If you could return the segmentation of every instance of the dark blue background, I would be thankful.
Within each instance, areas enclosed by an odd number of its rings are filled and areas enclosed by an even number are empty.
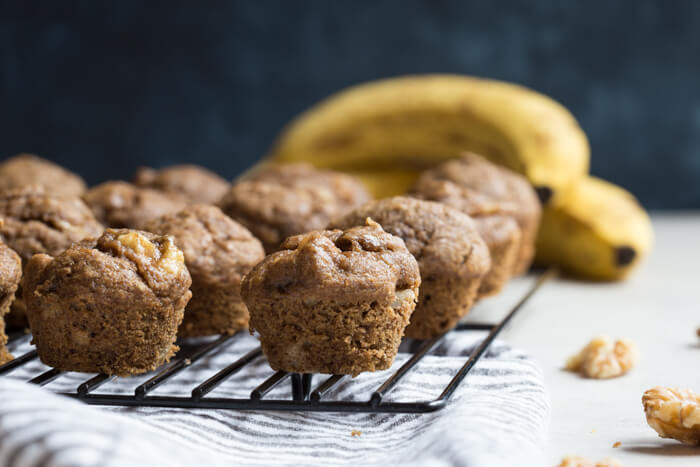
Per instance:
[[[694,1],[454,1],[328,1],[46,2],[18,1],[0,3],[0,158],[22,151],[34,152],[69,166],[93,183],[109,178],[128,178],[138,163],[161,165],[181,161],[200,162],[231,178],[264,154],[281,127],[297,113],[336,90],[361,81],[407,73],[458,72],[519,82],[552,96],[571,109],[592,140],[592,172],[629,188],[650,208],[700,208],[700,2]]]

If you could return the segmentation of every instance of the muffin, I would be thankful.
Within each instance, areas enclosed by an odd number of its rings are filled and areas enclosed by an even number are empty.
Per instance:
[[[405,333],[408,337],[423,339],[432,338],[453,328],[468,311],[475,300],[482,280],[490,268],[490,257],[488,248],[480,236],[472,219],[457,210],[442,204],[399,196],[391,198],[369,202],[330,224],[329,228],[345,229],[363,224],[366,218],[370,218],[380,224],[385,231],[401,238],[418,262],[421,278],[420,292],[418,302]]]
[[[521,231],[521,238],[513,271],[517,275],[527,271],[534,256],[535,242],[541,216],[541,205],[534,189],[526,178],[507,169],[496,165],[473,153],[466,153],[459,158],[451,160],[433,169],[426,171],[420,176],[415,188],[420,193],[420,186],[427,180],[434,180],[450,182],[473,191],[481,195],[491,202],[499,202],[510,206],[510,214],[517,223]]]
[[[227,216],[217,207],[205,205],[192,205],[177,213],[161,217],[146,224],[145,230],[158,234],[173,236],[176,244],[184,253],[186,265],[192,277],[191,289],[193,296],[186,308],[183,322],[178,333],[180,337],[199,336],[224,333],[231,334],[248,326],[249,317],[247,309],[240,296],[240,285],[242,276],[265,257],[261,243],[245,228]]]
[[[174,213],[186,207],[186,202],[178,196],[147,188],[141,188],[126,182],[118,181],[109,181],[92,188],[83,195],[83,199],[98,220],[108,227],[140,229],[148,222],[161,216]]]
[[[491,260],[491,268],[482,281],[478,293],[479,298],[497,294],[504,286],[512,275],[515,268],[522,237],[520,228],[514,218],[515,206],[507,202],[495,201],[469,188],[454,183],[450,181],[442,180],[428,176],[420,176],[410,195],[420,199],[439,202],[454,208],[468,215],[474,220],[477,230],[489,249]]]
[[[56,197],[47,193],[41,186],[28,186],[24,188],[0,192],[0,216],[5,222],[0,228],[0,239],[19,254],[25,265],[34,254],[42,253],[57,255],[74,243],[88,237],[97,237],[103,232],[103,227],[94,217],[91,212],[78,197]],[[19,291],[16,299],[12,304],[12,309],[6,318],[7,325],[12,328],[22,327],[26,326],[26,317],[24,311],[24,302]]]
[[[142,373],[156,368],[169,360],[177,349],[174,344],[184,309],[191,296],[189,288],[191,279],[184,262],[184,255],[175,245],[172,237],[125,229],[119,230],[107,229],[101,237],[77,243],[55,257],[42,254],[34,256],[25,269],[23,292],[34,342],[42,362],[59,370],[102,373],[123,376]]]
[[[49,161],[30,154],[19,154],[0,163],[0,190],[23,188],[29,185],[38,185],[43,187],[47,192],[56,197],[79,197],[86,189],[85,183],[81,177]]]
[[[281,250],[268,256],[244,277],[241,288],[241,295],[250,312],[250,329],[259,332],[263,351],[273,369],[301,373],[358,374],[362,372],[382,370],[390,367],[397,353],[400,342],[415,306],[420,283],[418,264],[400,238],[387,233],[375,222],[368,220],[367,225],[346,230],[316,231],[288,238],[282,245]]]
[[[21,261],[19,256],[12,250],[1,242],[0,245],[0,365],[6,363],[14,357],[6,350],[7,337],[5,333],[5,322],[4,317],[8,312],[13,301],[22,275]],[[0,227],[2,224],[2,220],[0,220]]]
[[[180,196],[192,203],[214,204],[221,199],[230,187],[230,183],[216,174],[202,167],[195,165],[184,164],[167,167],[160,170],[144,167],[138,169],[133,179],[133,183],[138,187],[150,188]]]
[[[218,204],[225,213],[249,229],[262,243],[267,253],[275,252],[286,237],[310,231],[323,229],[331,219],[341,215],[369,200],[370,196],[360,182],[350,176],[326,170],[315,169],[310,166],[301,164],[292,164],[267,168],[251,175],[244,181],[235,184]]]

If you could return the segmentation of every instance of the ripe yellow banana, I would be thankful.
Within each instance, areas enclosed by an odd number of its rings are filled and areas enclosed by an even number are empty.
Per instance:
[[[357,173],[378,196],[397,194],[410,184],[418,171],[434,166],[467,150],[475,152],[528,177],[545,203],[587,172],[589,164],[589,146],[585,135],[571,114],[562,106],[548,97],[520,86],[497,81],[454,75],[423,75],[395,78],[356,86],[330,97],[301,115],[284,130],[273,148],[269,160],[277,162],[307,162],[316,166]]]
[[[536,248],[536,262],[542,264],[556,264],[566,271],[578,276],[596,280],[615,280],[624,278],[650,250],[653,242],[652,226],[648,215],[629,192],[603,180],[593,177],[584,177],[559,196],[554,202],[544,208]]]

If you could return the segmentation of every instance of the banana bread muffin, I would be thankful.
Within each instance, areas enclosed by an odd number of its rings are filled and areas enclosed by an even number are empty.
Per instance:
[[[158,234],[173,236],[176,244],[184,253],[186,265],[192,277],[192,298],[186,308],[183,322],[178,333],[179,337],[198,336],[225,333],[231,334],[248,326],[249,317],[247,309],[240,297],[240,285],[242,276],[265,257],[261,243],[245,228],[227,216],[217,207],[205,205],[192,205],[177,213],[161,217],[146,224],[145,230]]]
[[[172,237],[131,230],[107,229],[101,237],[75,244],[54,258],[43,254],[34,256],[25,268],[24,297],[34,342],[41,361],[60,370],[104,373],[122,376],[142,373],[156,368],[168,360],[178,348],[174,344],[184,309],[191,296],[189,289],[191,279],[184,262],[184,255],[175,245]]]
[[[86,189],[85,183],[81,177],[49,161],[30,154],[19,154],[0,163],[0,190],[22,188],[31,185],[38,185],[44,187],[49,194],[56,197],[79,197]]]
[[[478,294],[480,298],[497,294],[511,277],[516,266],[521,239],[521,231],[517,223],[513,218],[515,206],[510,203],[492,200],[474,190],[454,183],[450,181],[442,180],[429,176],[420,176],[410,195],[421,199],[435,201],[448,205],[472,217],[479,233],[488,246],[491,258],[491,268],[481,283]]]
[[[0,193],[0,217],[5,222],[0,228],[0,239],[19,254],[24,264],[35,254],[42,253],[57,255],[74,243],[88,237],[98,237],[103,231],[102,225],[97,221],[84,203],[77,197],[56,197],[47,193],[41,186],[29,186]],[[12,309],[6,318],[7,325],[12,328],[23,327],[27,324],[21,292],[17,292],[17,299],[12,304]]]
[[[230,187],[230,183],[218,175],[200,166],[187,164],[166,167],[160,170],[144,167],[138,169],[132,182],[137,186],[150,188],[180,196],[192,203],[214,204],[221,199]]]
[[[416,185],[419,192],[422,181],[429,179],[451,182],[480,194],[491,201],[506,203],[513,207],[511,214],[520,228],[522,237],[520,243],[513,273],[517,275],[526,272],[530,265],[534,256],[535,243],[541,215],[541,205],[534,189],[526,178],[507,169],[496,165],[473,153],[466,153],[459,158],[451,160],[433,169],[424,172],[420,177]]]
[[[405,332],[406,336],[419,339],[428,339],[452,329],[469,310],[476,298],[482,279],[490,270],[490,256],[488,248],[480,236],[472,219],[455,209],[440,203],[425,201],[400,196],[370,202],[331,223],[329,228],[346,229],[363,224],[366,218],[370,218],[380,224],[385,231],[402,238],[408,249],[416,259],[420,268],[421,282],[418,303]]]
[[[270,253],[279,249],[280,243],[289,236],[324,228],[332,218],[339,216],[369,200],[370,196],[360,182],[350,176],[301,164],[292,164],[271,167],[250,175],[246,180],[235,184],[218,204],[225,213],[246,227],[262,242],[266,252]]]
[[[5,363],[13,358],[11,354],[6,350],[7,337],[5,333],[5,322],[4,317],[7,313],[13,300],[22,275],[21,261],[18,255],[8,247],[0,242],[0,365]],[[0,227],[2,224],[2,220],[0,220]]]
[[[397,353],[400,342],[416,303],[420,282],[418,265],[400,238],[384,232],[378,224],[368,220],[368,225],[347,230],[316,231],[288,238],[282,245],[281,250],[268,256],[245,276],[242,283],[241,294],[250,312],[250,328],[259,332],[263,351],[273,369],[301,373],[358,374],[365,371],[376,371],[390,367]]]
[[[83,199],[90,208],[98,220],[108,227],[117,228],[123,228],[142,229],[145,223],[161,216],[177,212],[186,207],[186,202],[181,197],[147,188],[141,188],[126,182],[118,181],[109,181],[92,188],[83,195]]]

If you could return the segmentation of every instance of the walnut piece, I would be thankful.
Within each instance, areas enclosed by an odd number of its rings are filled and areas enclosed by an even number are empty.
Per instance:
[[[622,467],[622,463],[614,458],[607,458],[597,462],[591,461],[585,458],[577,456],[568,456],[563,459],[559,465],[559,467]]]
[[[586,377],[600,379],[621,376],[635,366],[638,360],[638,351],[636,345],[628,339],[623,339],[613,342],[609,337],[596,337],[589,342],[579,353],[570,357],[566,363],[566,370],[578,372]]]
[[[643,396],[642,401],[648,424],[663,438],[671,438],[690,445],[700,445],[700,395],[686,389],[668,388],[658,386],[646,391]]]

